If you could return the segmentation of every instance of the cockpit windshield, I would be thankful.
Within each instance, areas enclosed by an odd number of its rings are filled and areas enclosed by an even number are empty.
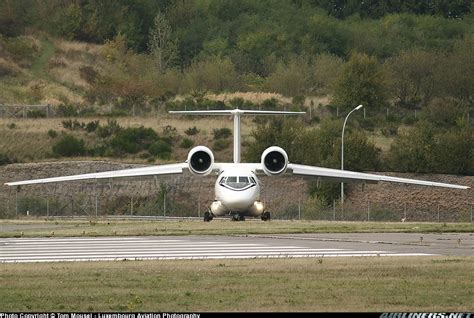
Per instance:
[[[255,182],[254,178],[250,178],[246,176],[229,176],[227,177],[223,177],[220,182],[220,184],[224,185],[229,188],[236,189],[243,189],[248,187],[253,184],[255,184]]]

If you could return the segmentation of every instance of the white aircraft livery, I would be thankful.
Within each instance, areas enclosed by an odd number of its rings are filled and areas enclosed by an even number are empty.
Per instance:
[[[244,220],[246,216],[259,217],[265,221],[270,220],[271,215],[260,200],[260,183],[257,176],[264,174],[271,176],[276,176],[287,174],[325,179],[342,182],[356,182],[377,183],[381,181],[460,189],[468,189],[468,186],[434,182],[341,170],[290,163],[288,156],[284,149],[273,145],[262,152],[260,163],[241,163],[241,127],[240,123],[242,115],[295,115],[306,114],[302,112],[250,110],[233,109],[235,110],[175,111],[169,111],[173,114],[194,115],[216,115],[233,116],[234,126],[233,163],[215,163],[213,153],[208,147],[202,146],[195,147],[189,151],[187,159],[184,163],[162,165],[103,172],[12,182],[5,183],[9,186],[15,186],[92,179],[98,180],[103,179],[178,174],[187,169],[193,174],[199,176],[204,176],[214,173],[218,176],[215,185],[215,199],[204,216],[204,221],[210,221],[216,216],[231,216],[233,220]]]

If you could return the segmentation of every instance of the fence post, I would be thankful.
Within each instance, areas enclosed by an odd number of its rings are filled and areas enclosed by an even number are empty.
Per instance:
[[[98,198],[97,193],[96,191],[95,200],[95,213],[97,219],[98,216]]]
[[[336,207],[335,198],[333,201],[333,221],[335,221],[336,217]]]
[[[133,216],[133,197],[131,197],[130,200],[130,215]]]
[[[405,201],[404,206],[404,220],[406,221],[407,206],[407,204]]]
[[[49,218],[49,198],[47,198],[46,206],[47,210],[46,213],[47,211],[47,218]]]
[[[437,212],[438,224],[440,221],[440,206],[438,203],[437,208]]]
[[[298,210],[299,220],[301,220],[301,201],[299,198],[298,203]]]
[[[367,220],[369,223],[370,219],[370,202],[368,198],[367,200]]]
[[[472,224],[473,221],[473,204],[471,204],[470,215],[471,215],[471,219],[470,220]]]
[[[202,186],[201,188],[202,183],[201,181],[199,188],[198,195],[198,215],[199,219],[201,215],[201,192]]]
[[[18,197],[19,189],[17,189],[15,198],[15,218],[19,217],[18,216]]]
[[[164,194],[163,207],[163,212],[164,214],[162,215],[166,216],[166,193]]]

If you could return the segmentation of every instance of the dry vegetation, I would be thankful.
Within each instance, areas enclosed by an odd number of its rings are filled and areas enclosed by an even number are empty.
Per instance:
[[[16,119],[0,118],[0,148],[2,152],[23,162],[43,160],[51,156],[51,149],[56,140],[48,137],[48,130],[54,130],[58,132],[70,133],[63,127],[62,122],[68,119],[58,118]],[[168,126],[175,127],[178,135],[192,139],[195,145],[204,145],[211,147],[213,143],[213,130],[226,127],[232,130],[233,122],[230,117],[210,118],[183,117],[159,114],[146,117],[119,117],[115,119],[121,127],[141,127],[152,128],[160,134]],[[251,119],[242,120],[242,136],[244,141],[249,140],[253,125]],[[232,159],[232,149],[229,147],[216,153],[216,159],[222,161]],[[185,159],[189,150],[176,146],[173,153],[173,159],[181,161]],[[75,134],[85,139],[88,144],[93,145],[98,141],[96,135],[76,131]],[[88,123],[98,119],[102,125],[107,125],[107,118],[99,117],[88,117],[86,118],[73,118],[81,122]],[[194,126],[201,131],[195,136],[185,136],[185,130]],[[135,162],[141,162],[138,158]]]
[[[291,98],[286,97],[278,93],[256,92],[236,92],[234,93],[210,94],[206,95],[206,98],[217,101],[229,102],[233,99],[240,98],[244,100],[249,101],[255,104],[259,104],[266,100],[274,98],[283,104],[287,104],[291,103]]]
[[[0,237],[46,237],[51,236],[53,232],[55,237],[68,236],[110,236],[119,235],[123,236],[176,235],[236,235],[259,234],[285,234],[308,233],[376,233],[384,232],[391,233],[452,233],[459,232],[468,233],[474,231],[474,225],[470,223],[411,223],[381,222],[340,222],[318,221],[290,221],[274,220],[270,222],[253,221],[239,222],[231,222],[227,219],[217,219],[209,223],[205,223],[200,220],[156,221],[124,221],[104,219],[93,219],[85,221],[71,220],[53,220],[48,221],[38,220],[2,220],[0,224],[5,226],[6,230],[0,231]]]
[[[420,312],[460,312],[472,310],[472,273],[474,269],[474,260],[470,258],[442,258],[438,257],[406,258],[395,257],[361,258],[335,259],[289,259],[182,261],[141,261],[22,264],[0,264],[0,285],[9,288],[1,288],[2,310],[15,312],[24,311],[203,311],[305,311]]]
[[[2,103],[11,104],[25,104],[38,103],[54,105],[69,103],[80,104],[84,102],[83,92],[91,86],[81,76],[80,69],[85,66],[100,67],[103,60],[100,54],[100,45],[67,41],[58,39],[52,40],[44,35],[39,35],[23,37],[34,50],[36,55],[28,60],[31,65],[15,61],[7,55],[3,55],[0,49],[0,71],[11,76],[5,81],[0,81],[0,99]]]

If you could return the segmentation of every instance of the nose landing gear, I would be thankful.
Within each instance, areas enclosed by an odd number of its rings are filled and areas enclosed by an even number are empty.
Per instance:
[[[245,217],[244,216],[237,213],[238,214],[233,214],[232,217],[232,219],[230,220],[235,221],[245,221]]]

